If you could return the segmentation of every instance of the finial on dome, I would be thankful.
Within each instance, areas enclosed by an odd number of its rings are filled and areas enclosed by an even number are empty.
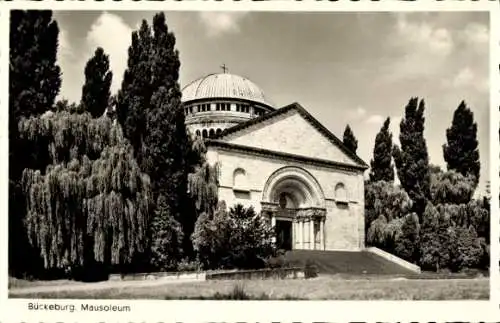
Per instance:
[[[226,73],[228,69],[225,64],[224,62],[220,67],[222,68],[224,75]]]

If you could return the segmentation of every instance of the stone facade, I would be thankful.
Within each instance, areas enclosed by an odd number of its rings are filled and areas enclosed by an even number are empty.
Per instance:
[[[314,120],[300,107],[275,112],[273,116],[259,120],[228,133],[217,139],[207,141],[207,158],[210,163],[218,163],[220,168],[219,189],[219,199],[225,201],[228,206],[239,203],[247,207],[252,206],[270,221],[277,228],[280,240],[287,249],[344,250],[359,250],[364,248],[364,180],[363,175],[366,165],[352,154],[346,153],[342,146]]]

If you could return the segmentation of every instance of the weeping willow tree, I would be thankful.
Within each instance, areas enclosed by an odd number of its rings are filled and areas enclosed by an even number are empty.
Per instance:
[[[194,172],[188,174],[188,191],[195,205],[198,216],[204,213],[210,217],[213,215],[218,205],[218,190],[219,164],[210,165],[205,158],[206,148],[201,138],[197,137],[193,143],[193,151],[197,153],[200,157],[200,161],[199,166],[195,168]]]
[[[30,243],[38,250],[45,269],[72,268],[95,262],[111,265],[126,265],[132,263],[136,257],[145,251],[148,245],[147,231],[149,223],[150,185],[148,176],[142,173],[133,156],[132,148],[122,134],[121,128],[106,117],[94,119],[88,114],[73,114],[63,111],[22,120],[19,125],[20,132],[25,139],[32,140],[43,137],[49,139],[49,154],[52,162],[44,171],[29,169],[25,169],[23,173],[22,186],[26,197],[27,213],[25,224]]]

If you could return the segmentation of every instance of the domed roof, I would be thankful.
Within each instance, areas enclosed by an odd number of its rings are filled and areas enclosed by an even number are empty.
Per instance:
[[[182,101],[186,102],[194,100],[216,98],[221,98],[240,99],[252,101],[263,104],[263,105],[272,107],[273,105],[267,101],[263,92],[255,83],[243,77],[237,75],[226,73],[220,73],[216,74],[210,74],[192,82],[183,88],[182,93]]]

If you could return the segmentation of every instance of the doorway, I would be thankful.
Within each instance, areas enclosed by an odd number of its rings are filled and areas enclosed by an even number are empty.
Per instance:
[[[276,238],[277,248],[280,249],[287,250],[291,250],[292,248],[292,221],[276,220],[276,224],[275,228],[276,232]]]

